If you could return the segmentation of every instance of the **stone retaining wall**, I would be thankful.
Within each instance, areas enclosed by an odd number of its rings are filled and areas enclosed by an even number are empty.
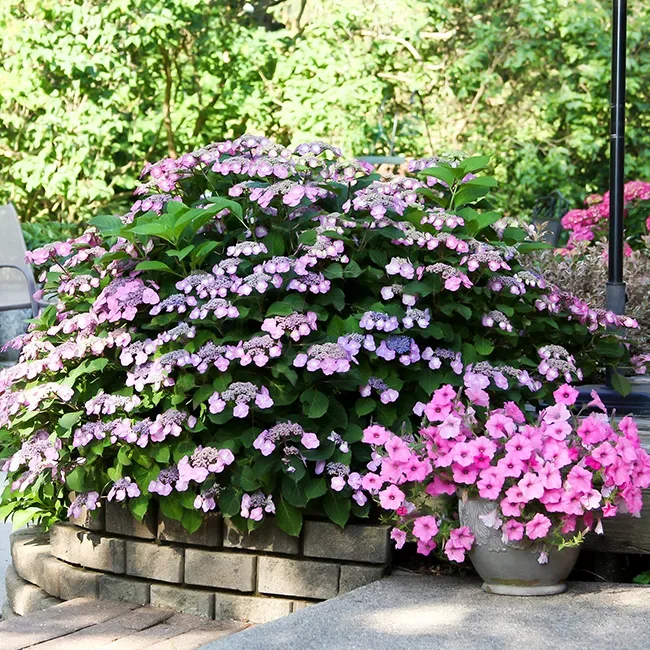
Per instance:
[[[244,620],[256,623],[266,622],[381,578],[388,565],[390,550],[387,526],[352,525],[343,530],[330,522],[306,519],[300,538],[290,537],[273,525],[271,520],[253,533],[242,535],[218,515],[209,516],[198,531],[189,536],[177,522],[154,516],[140,523],[118,504],[107,504],[106,512],[96,520],[85,515],[74,523],[59,523],[52,527],[49,537],[23,531],[12,536],[13,573],[7,578],[9,602],[14,611],[20,615],[41,606],[80,597],[120,600],[163,607],[210,618]],[[39,603],[30,608],[21,602]]]

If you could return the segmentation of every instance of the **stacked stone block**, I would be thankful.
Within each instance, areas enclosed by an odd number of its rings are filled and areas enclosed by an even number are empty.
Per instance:
[[[12,550],[17,577],[42,592],[42,598],[30,592],[28,596],[38,603],[82,597],[120,600],[169,608],[210,618],[243,620],[258,623],[266,622],[379,579],[384,575],[389,562],[390,546],[387,527],[354,524],[342,529],[328,521],[306,520],[300,538],[290,537],[268,520],[257,530],[243,535],[218,515],[209,515],[198,531],[189,535],[179,524],[160,515],[139,523],[120,504],[107,504],[99,517],[83,515],[73,522],[53,525],[49,539],[32,533],[13,537]]]

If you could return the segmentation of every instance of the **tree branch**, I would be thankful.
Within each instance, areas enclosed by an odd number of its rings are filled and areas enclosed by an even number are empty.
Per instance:
[[[173,83],[171,62],[167,50],[159,45],[159,49],[161,53],[163,65],[163,69],[165,76],[165,86],[163,104],[163,124],[166,132],[168,153],[169,157],[173,158],[177,157],[177,152],[171,118],[171,99]]]
[[[222,93],[217,93],[206,106],[201,109],[198,114],[192,133],[192,137],[195,138],[200,134],[206,123],[210,113],[220,98]]]

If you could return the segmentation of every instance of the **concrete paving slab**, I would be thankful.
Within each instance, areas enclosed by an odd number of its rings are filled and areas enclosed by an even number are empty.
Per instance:
[[[202,650],[285,650],[290,647],[305,650],[499,650],[582,650],[586,648],[601,648],[609,650],[648,650],[650,646],[650,587],[618,584],[571,583],[568,592],[558,596],[522,598],[485,594],[476,580],[399,574],[360,588],[340,597],[313,606],[272,622],[202,646]]]

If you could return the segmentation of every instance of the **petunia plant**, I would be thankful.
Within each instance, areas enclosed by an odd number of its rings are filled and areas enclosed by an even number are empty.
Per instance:
[[[51,303],[12,346],[21,351],[20,363],[0,374],[0,418],[2,453],[9,476],[1,514],[45,523],[98,506],[102,498],[125,502],[138,519],[154,506],[192,531],[201,524],[203,513],[218,510],[242,529],[255,527],[270,514],[287,533],[298,535],[304,514],[327,517],[343,527],[350,517],[372,517],[370,497],[362,482],[374,457],[362,434],[369,425],[382,425],[407,436],[418,429],[420,417],[412,410],[443,385],[461,386],[467,373],[479,377],[494,403],[543,401],[558,384],[595,376],[606,362],[621,369],[627,362],[620,331],[636,323],[590,307],[521,266],[520,255],[543,245],[490,209],[489,195],[496,182],[481,173],[488,158],[432,158],[411,163],[408,175],[383,180],[361,161],[344,161],[336,148],[317,141],[289,149],[258,136],[245,136],[145,166],[133,206],[126,215],[96,217],[80,238],[48,245],[29,254],[30,262],[42,268],[43,294]]]
[[[571,210],[562,217],[562,226],[569,231],[569,238],[563,255],[573,251],[580,242],[606,242],[608,237],[610,201],[610,194],[608,190],[602,196],[596,194],[588,196],[584,201],[585,207]],[[650,183],[641,180],[627,182],[624,187],[624,200],[626,221],[625,226],[626,240],[624,250],[626,255],[631,255],[633,250],[643,249],[643,238],[648,236],[650,229]]]
[[[469,372],[465,374],[463,388],[445,385],[436,390],[428,403],[415,406],[424,419],[419,431],[406,439],[377,424],[365,428],[363,440],[372,448],[374,467],[362,478],[362,487],[373,495],[394,525],[390,535],[400,549],[408,540],[417,542],[417,553],[442,552],[449,560],[461,562],[474,543],[473,531],[453,516],[454,509],[444,495],[466,502],[470,497],[490,502],[480,517],[481,525],[498,533],[504,544],[536,549],[540,565],[548,562],[550,549],[580,545],[589,531],[603,534],[602,519],[616,516],[620,512],[640,517],[644,488],[650,486],[650,455],[641,447],[637,426],[632,417],[612,418],[595,391],[587,407],[577,408],[578,391],[567,383],[556,389],[548,406],[537,411],[529,409],[525,412],[511,400],[496,408],[490,404],[486,379]]]

